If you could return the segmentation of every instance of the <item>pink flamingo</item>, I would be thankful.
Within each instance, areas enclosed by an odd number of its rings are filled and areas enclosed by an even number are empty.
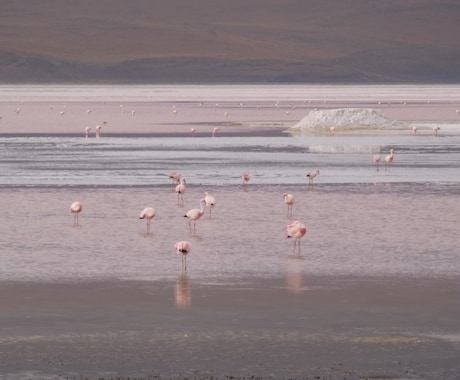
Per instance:
[[[284,193],[283,196],[284,202],[287,206],[287,216],[292,215],[292,211],[293,205],[295,202],[295,198],[292,194]]]
[[[175,244],[175,248],[176,252],[182,256],[182,267],[185,272],[187,269],[186,259],[191,250],[191,244],[187,241],[180,241]]]
[[[181,174],[178,172],[173,172],[169,174],[169,178],[172,180],[172,184],[173,186],[179,184],[180,184]]]
[[[175,191],[177,194],[177,198],[178,204],[183,203],[184,203],[183,193],[184,194],[186,190],[186,182],[185,178],[181,178],[180,181],[180,183],[175,187]]]
[[[250,174],[247,170],[246,172],[244,172],[242,176],[243,182],[243,186],[246,190],[246,187],[251,177],[250,178]]]
[[[286,226],[287,238],[294,238],[294,253],[296,250],[296,246],[298,247],[298,251],[300,254],[300,239],[305,235],[307,231],[306,226],[298,221],[295,221],[291,224]]]
[[[379,171],[379,167],[381,160],[381,159],[380,155],[377,155],[377,154],[373,156],[373,161],[376,166],[376,171]]]
[[[149,234],[150,232],[150,227],[151,221],[155,216],[156,213],[154,208],[150,207],[145,207],[141,212],[139,216],[139,219],[146,219],[146,233]]]
[[[82,211],[83,207],[81,203],[81,202],[76,201],[71,204],[70,209],[71,213],[75,214],[74,215],[74,226],[78,225],[78,217],[80,212]]]
[[[333,126],[332,125],[329,129],[329,134],[330,136],[334,136],[335,134],[335,127]]]
[[[211,217],[212,209],[216,204],[216,199],[211,195],[207,192],[204,193],[205,197],[204,198],[206,207],[210,208],[209,209],[209,214]]]
[[[195,136],[196,132],[196,129],[192,127],[191,129],[190,127],[190,129],[192,136]]]
[[[392,148],[390,151],[390,155],[387,155],[385,158],[385,168],[389,170],[392,163],[394,159],[394,151]]]
[[[220,131],[220,128],[216,127],[213,129],[212,136],[212,138],[213,136],[214,138],[217,133],[218,132]]]
[[[412,129],[412,134],[415,135],[417,134],[418,128],[415,126],[413,126]]]
[[[88,138],[89,136],[89,132],[90,134],[91,129],[88,125],[85,129],[85,137]]]
[[[100,136],[100,132],[102,127],[99,125],[97,125],[96,128],[96,138],[99,138]]]
[[[320,173],[320,172],[317,168],[317,170],[307,173],[306,176],[308,178],[309,182],[309,184],[313,183],[314,178],[318,176]]]
[[[433,128],[433,135],[436,136],[438,135],[438,131],[440,130],[440,127],[438,126],[434,127]]]
[[[202,199],[200,201],[200,209],[192,209],[188,211],[187,212],[187,213],[183,216],[188,218],[189,220],[189,225],[190,231],[192,228],[192,221],[193,223],[193,228],[195,231],[196,227],[196,221],[201,218],[204,213],[204,209],[205,201],[206,200]]]

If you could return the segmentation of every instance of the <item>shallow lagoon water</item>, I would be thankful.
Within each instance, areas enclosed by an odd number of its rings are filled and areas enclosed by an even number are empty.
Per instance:
[[[186,118],[173,124],[165,119],[155,123],[178,134],[151,133],[156,124],[146,124],[146,117],[135,127],[146,133],[124,135],[113,133],[98,139],[76,135],[75,124],[85,125],[87,114],[72,118],[64,132],[43,134],[29,125],[25,132],[0,135],[0,198],[3,205],[0,222],[2,234],[0,261],[0,280],[65,281],[96,279],[174,279],[181,275],[181,263],[173,248],[176,241],[187,239],[193,244],[188,260],[188,275],[203,281],[234,281],[238,278],[285,277],[288,287],[307,287],[309,276],[320,275],[446,277],[460,275],[460,253],[457,239],[460,210],[460,134],[434,135],[321,136],[292,137],[283,133],[226,135],[224,124],[218,137],[201,134],[194,138],[184,132],[194,125],[204,129],[217,122],[206,119],[213,110],[207,107],[193,116],[194,124],[188,125]],[[121,100],[123,92],[96,91],[88,98],[88,90],[57,88],[40,96],[29,88],[21,88],[11,99],[26,99],[22,113],[30,106],[38,114],[37,107],[58,101],[60,94],[66,102],[66,118],[71,114],[72,102],[78,102],[81,110],[100,102]],[[208,213],[197,223],[196,231],[190,230],[184,214],[189,208],[197,208],[205,190],[218,198],[211,218]],[[257,119],[261,115],[235,105],[238,88],[232,87],[230,92],[207,92],[204,101],[218,99],[231,103],[235,119]],[[291,96],[285,87],[281,93],[268,92],[260,99],[257,86],[252,92],[245,86],[244,101],[264,105],[275,113],[274,100],[278,94],[287,102],[299,95],[299,88]],[[300,255],[294,254],[292,241],[286,239],[283,228],[293,220],[300,220],[307,225],[307,235],[302,239]],[[163,109],[179,102],[173,91],[155,91],[155,97],[133,90],[136,103],[144,97],[156,107]],[[179,204],[167,174],[179,170],[188,181],[184,205]],[[145,222],[138,219],[139,212],[148,205],[158,210],[150,234],[145,234]],[[382,163],[378,172],[372,161],[373,154],[387,155],[393,147],[396,159],[388,171]],[[75,199],[84,203],[78,227],[73,226],[69,206]],[[293,217],[288,217],[282,198],[284,191],[296,195]],[[312,185],[307,184],[305,173],[318,168],[321,172]],[[41,126],[48,117],[51,124],[64,120],[54,114],[37,116]],[[252,178],[246,191],[242,187],[241,173],[251,171]],[[192,97],[187,86],[184,95],[187,102],[204,92],[201,86]],[[343,96],[339,87],[327,96],[337,99]],[[417,108],[425,101],[417,92]],[[14,104],[4,101],[2,107],[14,108]],[[20,119],[14,119],[15,128],[22,125]],[[450,88],[448,98],[456,95]],[[205,120],[200,125],[200,112]],[[435,92],[439,102],[441,92]]]

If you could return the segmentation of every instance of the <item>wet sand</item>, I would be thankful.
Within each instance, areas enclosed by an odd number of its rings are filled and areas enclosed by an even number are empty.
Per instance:
[[[206,282],[183,275],[175,281],[116,281],[50,284],[46,283],[1,283],[0,288],[1,310],[0,379],[154,379],[268,378],[323,379],[458,379],[460,372],[460,337],[458,327],[460,318],[459,279],[387,279],[311,277],[302,282],[299,278],[255,280],[247,278]]]

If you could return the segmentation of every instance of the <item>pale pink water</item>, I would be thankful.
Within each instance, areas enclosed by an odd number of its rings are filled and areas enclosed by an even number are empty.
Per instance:
[[[349,274],[359,276],[451,276],[460,274],[460,255],[457,238],[460,207],[458,187],[407,185],[298,186],[289,188],[278,186],[250,186],[245,192],[241,186],[208,188],[190,185],[185,195],[185,206],[178,206],[175,192],[167,188],[0,189],[2,205],[1,280],[68,280],[112,278],[148,279],[175,278],[181,273],[181,261],[174,251],[174,243],[180,240],[189,240],[193,246],[188,259],[188,276],[209,281],[216,279],[233,281],[246,277],[286,277],[288,282],[300,282],[315,274]],[[188,220],[183,216],[188,209],[197,208],[204,191],[208,191],[218,199],[211,218],[207,213],[197,222],[196,231],[189,232]],[[293,242],[285,237],[283,228],[293,220],[300,220],[306,224],[308,232],[301,242],[301,256],[293,255]],[[150,235],[145,233],[145,221],[138,219],[138,215],[145,206],[153,206],[158,213],[152,222]],[[84,206],[78,227],[74,227],[69,208],[73,200],[80,200]],[[282,195],[286,190],[297,196],[292,218],[287,217]]]

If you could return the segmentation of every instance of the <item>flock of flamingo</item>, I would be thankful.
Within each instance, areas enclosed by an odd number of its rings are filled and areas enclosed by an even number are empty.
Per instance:
[[[184,215],[189,221],[189,231],[196,231],[196,223],[205,213],[205,207],[209,210],[210,216],[213,209],[217,203],[215,197],[205,191],[204,197],[200,199],[200,208],[189,209]],[[299,221],[295,221],[285,227],[286,233],[286,238],[294,238],[294,252],[300,253],[300,239],[306,234],[307,230],[306,226]],[[186,180],[177,172],[173,172],[168,175],[174,186],[174,190],[177,194],[178,204],[183,204],[183,195],[186,189]],[[191,250],[191,242],[184,240],[175,243],[174,247],[177,253],[182,256],[182,268],[185,272],[187,269],[186,259]],[[146,233],[149,234],[152,221],[157,213],[153,207],[146,207],[139,213],[139,219],[146,220]],[[82,202],[76,201],[70,205],[70,211],[73,216],[73,226],[78,226],[79,215],[83,209]],[[295,198],[293,194],[285,193],[281,195],[287,207],[287,212],[288,216],[292,216],[292,209],[295,202]],[[243,188],[246,190],[251,177],[249,171],[242,173]],[[319,169],[305,175],[311,184],[313,180],[319,173]]]

